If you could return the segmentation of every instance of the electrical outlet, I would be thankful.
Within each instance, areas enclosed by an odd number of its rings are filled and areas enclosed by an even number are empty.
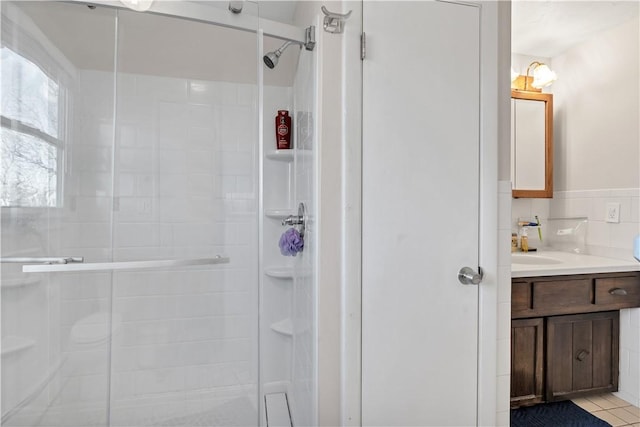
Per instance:
[[[607,203],[606,208],[605,220],[609,223],[618,223],[620,222],[619,217],[620,207],[620,203]]]

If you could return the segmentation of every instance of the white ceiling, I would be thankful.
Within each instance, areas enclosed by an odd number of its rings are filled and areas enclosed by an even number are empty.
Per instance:
[[[512,4],[512,52],[525,55],[551,58],[565,51],[572,46],[587,40],[594,34],[623,23],[638,15],[640,7],[640,1],[636,0],[600,1],[557,1],[535,0],[514,0]]]
[[[262,18],[264,18],[275,21],[292,24],[294,17],[295,9],[298,2],[294,1],[258,0],[259,8],[259,13]]]
[[[569,48],[588,39],[594,34],[620,24],[638,15],[640,8],[640,0],[618,0],[610,1],[590,0],[586,1],[574,0],[512,0],[512,52],[525,55],[550,58],[565,51]],[[292,23],[298,1],[257,0],[259,15],[264,18],[285,23]],[[227,4],[224,0],[213,1],[204,0],[211,4]]]
[[[255,34],[219,26],[155,15],[121,10],[118,19],[118,70],[122,72],[160,76],[245,83],[255,83],[258,63]],[[99,6],[93,10],[80,3],[21,1],[14,4],[31,19],[45,38],[63,54],[76,68],[114,72],[115,19],[114,9]],[[264,75],[265,85],[290,86],[297,61],[296,49],[292,47],[283,54],[277,68],[273,70],[266,69]],[[283,44],[281,40],[265,37],[264,42],[265,51],[275,50]]]

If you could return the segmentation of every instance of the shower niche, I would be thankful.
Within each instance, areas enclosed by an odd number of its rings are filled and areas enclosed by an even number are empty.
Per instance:
[[[313,411],[296,409],[313,407],[314,395],[308,384],[312,384],[315,346],[315,331],[313,325],[314,299],[315,232],[312,227],[304,234],[304,249],[295,256],[286,256],[281,253],[278,243],[282,234],[292,226],[283,226],[283,219],[298,214],[298,203],[305,203],[308,218],[314,217],[315,167],[313,160],[315,147],[313,129],[307,122],[314,116],[315,102],[315,55],[298,44],[293,44],[283,51],[275,68],[264,68],[263,111],[265,125],[262,133],[263,171],[263,217],[264,225],[262,286],[263,314],[261,321],[261,343],[265,356],[261,361],[264,395],[285,393],[295,424],[313,425]],[[288,110],[292,120],[291,149],[278,149],[274,121],[279,110]],[[272,52],[282,45],[282,41],[264,37],[264,52]]]

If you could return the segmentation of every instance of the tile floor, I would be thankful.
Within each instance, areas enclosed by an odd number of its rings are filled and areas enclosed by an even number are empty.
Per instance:
[[[631,427],[640,427],[640,408],[631,405],[627,402],[609,393],[600,395],[576,399],[573,400],[574,403],[596,416],[606,421],[614,427],[630,426]]]

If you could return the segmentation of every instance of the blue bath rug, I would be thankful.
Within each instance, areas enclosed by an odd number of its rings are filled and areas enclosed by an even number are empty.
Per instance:
[[[510,418],[510,422],[511,427],[611,427],[610,424],[591,414],[570,401],[561,401],[520,408],[511,410]]]

